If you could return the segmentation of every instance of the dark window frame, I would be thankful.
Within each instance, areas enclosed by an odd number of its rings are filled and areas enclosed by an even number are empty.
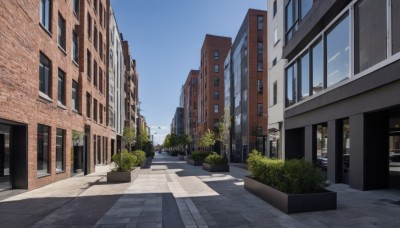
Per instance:
[[[51,173],[51,127],[46,125],[40,124],[38,124],[37,127],[37,177],[41,177],[50,175]],[[40,169],[41,166],[42,168],[45,164],[45,162],[47,166],[47,170],[43,169],[45,168]],[[45,148],[46,143],[45,136],[47,132],[47,145]],[[47,151],[45,149],[47,146]],[[42,139],[42,141],[39,140]]]
[[[56,130],[56,173],[61,173],[65,172],[65,149],[66,142],[65,144],[66,136],[66,130],[58,128]],[[59,160],[58,162],[58,159],[61,158],[61,168],[58,167]],[[59,143],[59,137],[62,137],[61,142],[61,146]],[[61,157],[60,155],[61,152]]]
[[[57,39],[58,45],[65,53],[66,47],[66,21],[63,16],[59,13],[58,16],[58,30]]]
[[[79,108],[79,83],[74,80],[72,80],[71,101],[71,106],[73,111],[78,112]],[[75,94],[74,92],[75,89]],[[74,101],[75,99],[75,103]]]
[[[44,29],[49,33],[51,34],[52,30],[51,28],[52,26],[52,9],[53,4],[52,0],[40,0],[40,9],[39,13],[40,15],[40,19],[39,23],[43,29]],[[46,13],[47,9],[48,10],[47,14]],[[46,19],[46,14],[48,17]]]
[[[50,59],[45,55],[41,52],[40,53],[39,72],[39,91],[44,94],[48,96],[50,99],[52,96],[52,63]],[[44,83],[44,87],[44,91],[42,91],[42,83]],[[43,79],[42,76],[42,67],[44,71]],[[47,71],[48,74],[46,74],[46,69]]]
[[[57,92],[58,96],[58,103],[65,106],[66,102],[66,73],[64,71],[59,68],[58,69],[58,88]]]

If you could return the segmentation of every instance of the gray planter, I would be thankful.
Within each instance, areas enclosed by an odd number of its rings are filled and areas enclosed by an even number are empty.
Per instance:
[[[188,157],[187,162],[189,164],[195,166],[202,166],[203,165],[203,161],[196,161],[192,159],[189,159]]]
[[[203,169],[210,172],[229,172],[229,165],[227,164],[213,164],[203,163]]]
[[[313,211],[332,210],[337,208],[337,196],[336,192],[331,192],[329,191],[321,193],[299,194],[287,194],[255,180],[253,178],[246,176],[244,179],[244,188],[255,195],[267,202],[278,209],[288,214],[293,213],[297,213]]]
[[[110,183],[117,183],[126,182],[130,182],[134,181],[137,177],[140,171],[140,167],[136,167],[135,169],[131,171],[121,172],[117,172],[111,171],[113,172],[107,172],[107,182]]]

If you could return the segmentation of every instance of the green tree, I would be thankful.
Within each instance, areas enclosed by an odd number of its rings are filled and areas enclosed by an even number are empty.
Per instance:
[[[229,141],[230,131],[232,123],[232,118],[227,108],[225,108],[224,111],[224,115],[221,117],[219,126],[218,127],[218,131],[217,140],[221,142],[222,146],[222,152],[225,153],[226,153],[226,146],[228,145]]]
[[[136,132],[134,128],[129,126],[127,126],[124,128],[123,135],[123,140],[125,144],[125,145],[129,145],[129,146],[128,150],[131,151],[132,147],[131,147],[132,145],[135,141],[136,136]]]
[[[186,155],[186,150],[185,150],[186,146],[192,142],[192,139],[190,135],[184,134],[179,137],[180,145],[182,145],[185,151],[185,153]]]
[[[209,130],[208,128],[204,135],[200,138],[199,145],[202,147],[208,148],[210,150],[212,145],[214,145],[216,141],[214,132]]]
[[[140,127],[139,135],[138,133],[137,139],[137,143],[138,149],[139,147],[142,151],[143,150],[143,146],[149,141],[149,137],[146,130],[142,124]]]

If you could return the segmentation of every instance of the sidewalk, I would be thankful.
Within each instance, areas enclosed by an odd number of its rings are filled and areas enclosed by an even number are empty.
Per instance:
[[[157,155],[149,169],[142,169],[137,179],[133,183],[115,184],[109,184],[105,182],[106,167],[98,167],[97,172],[91,175],[74,177],[0,201],[0,215],[1,227],[170,227],[174,228],[187,227],[400,227],[400,191],[393,189],[363,192],[351,189],[341,184],[334,185],[329,188],[338,192],[338,209],[336,210],[287,215],[276,209],[247,191],[243,187],[243,177],[249,173],[246,169],[231,166],[230,173],[212,173],[205,171],[200,167],[194,167],[167,155]]]

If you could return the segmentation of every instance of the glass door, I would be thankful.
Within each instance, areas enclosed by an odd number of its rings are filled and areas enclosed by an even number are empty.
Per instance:
[[[393,133],[389,135],[389,176],[390,186],[400,186],[400,132],[398,133]]]
[[[345,119],[342,123],[342,155],[341,159],[342,171],[342,183],[349,184],[350,163],[350,128],[349,119]]]
[[[10,163],[10,128],[9,126],[0,124],[0,191],[10,189],[12,188],[11,180]]]

